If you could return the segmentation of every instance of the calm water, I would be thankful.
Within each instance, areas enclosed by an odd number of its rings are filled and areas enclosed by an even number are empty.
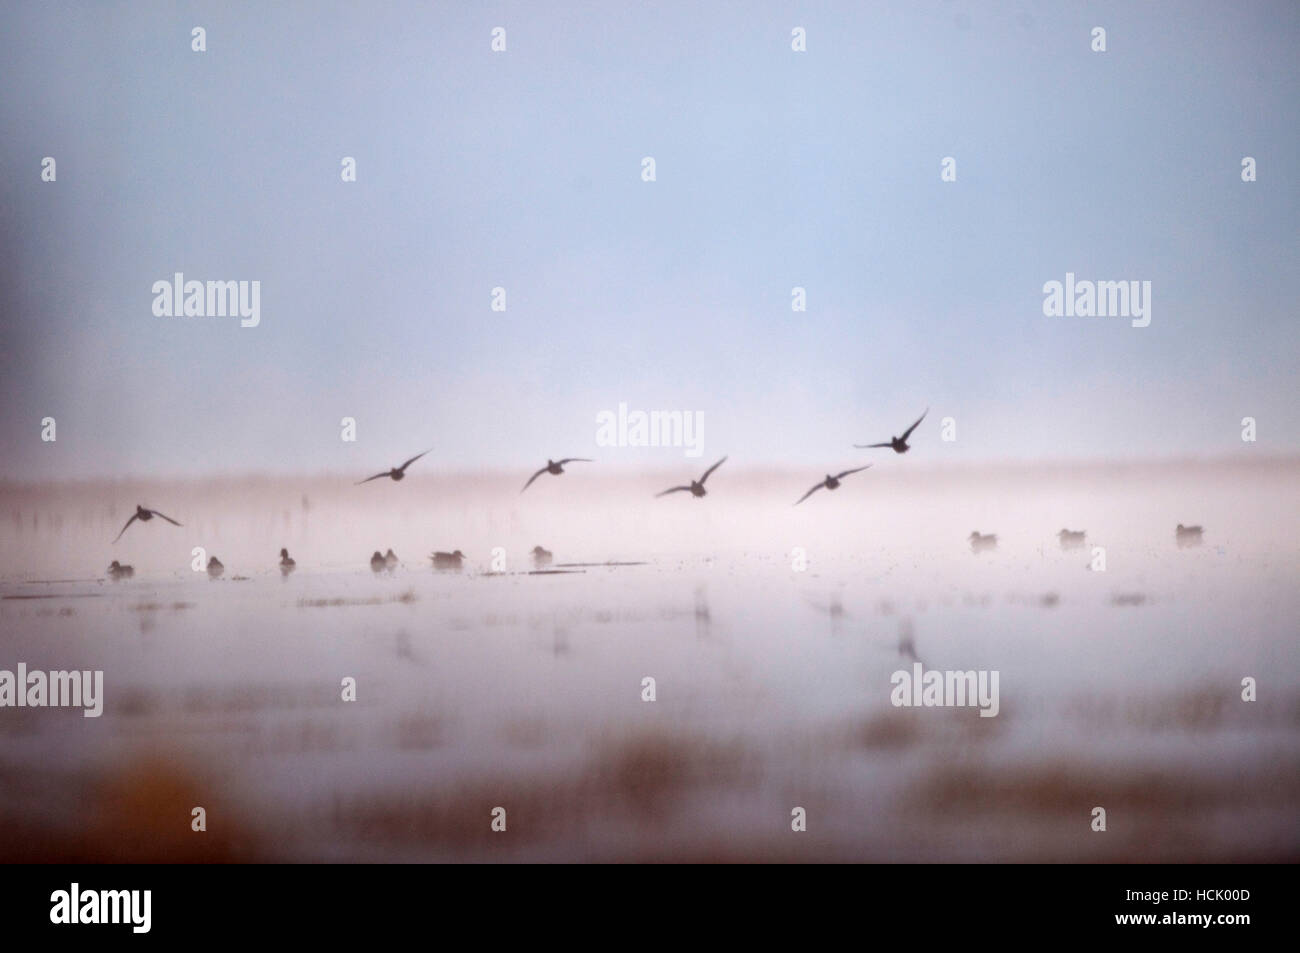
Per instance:
[[[650,498],[682,475],[544,477],[521,498],[515,475],[437,475],[353,488],[346,479],[220,481],[207,484],[85,484],[0,491],[0,668],[103,669],[107,702],[99,720],[68,710],[0,708],[0,855],[6,859],[689,860],[1228,860],[1300,858],[1300,662],[1297,657],[1299,465],[876,470],[790,506],[821,474],[718,471],[707,500]],[[891,706],[890,673],[912,664],[899,645],[908,636],[926,668],[999,671],[1001,713]],[[527,552],[541,543],[562,563],[644,562],[531,576]],[[133,525],[118,545],[109,544],[138,501],[186,523]],[[426,554],[459,548],[469,556],[464,573],[433,573]],[[196,545],[226,563],[221,581],[189,569]],[[1204,524],[1204,545],[1180,550],[1173,540],[1175,523]],[[369,553],[393,547],[404,562],[393,574],[369,571]],[[1054,534],[1061,528],[1088,530],[1086,550],[1062,552]],[[996,551],[973,555],[965,539],[972,529],[1000,535]],[[115,584],[102,577],[111,558],[135,565],[136,578]],[[300,564],[287,580],[274,567],[282,544]],[[207,809],[208,833],[190,832],[191,807]],[[1242,702],[1240,681],[1257,678],[1259,701]],[[793,807],[807,810],[807,832],[789,830]],[[1089,829],[1094,806],[1107,809],[1107,832]],[[507,809],[507,832],[490,831],[495,806]],[[340,700],[343,678],[356,678],[357,701]],[[1092,545],[1105,547],[1106,571],[1092,571]],[[657,701],[641,701],[643,677],[656,679]],[[491,573],[493,548],[504,551],[505,572]],[[806,571],[791,568],[796,547],[807,555]]]

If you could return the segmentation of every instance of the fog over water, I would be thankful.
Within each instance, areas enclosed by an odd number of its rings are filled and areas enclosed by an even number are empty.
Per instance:
[[[704,468],[696,464],[642,476],[574,469],[518,493],[526,474],[430,472],[354,488],[346,477],[4,487],[0,549],[0,668],[104,670],[105,715],[51,709],[7,709],[0,725],[0,855],[158,859],[1294,859],[1300,852],[1293,807],[1300,788],[1300,665],[1297,654],[1297,461],[1036,467],[875,467],[792,507],[822,471],[749,470],[731,460],[710,478],[707,498],[651,496]],[[891,673],[913,666],[907,645],[928,669],[999,671],[999,712],[891,706]],[[561,563],[640,562],[535,576],[527,552],[540,543]],[[138,501],[186,524],[138,523],[110,543]],[[189,568],[195,545],[222,559],[227,574],[215,582]],[[434,573],[429,552],[464,550],[464,572]],[[190,806],[207,808],[211,834],[200,843],[187,835]],[[372,574],[369,554],[392,547],[403,562],[393,573]],[[1175,524],[1203,524],[1203,546],[1178,548]],[[966,540],[972,530],[999,535],[997,549],[975,555]],[[135,566],[136,577],[114,584],[103,577],[111,558]],[[1059,529],[1087,530],[1086,549],[1062,551]],[[510,838],[490,833],[490,810],[507,808]],[[299,569],[284,580],[275,565],[285,545]],[[793,807],[807,810],[808,834],[790,834]],[[1095,805],[1108,812],[1106,835],[1088,828]],[[1257,678],[1259,701],[1241,701],[1242,678]],[[357,701],[340,700],[342,678],[357,679]],[[641,700],[644,677],[656,679],[656,701]],[[492,573],[493,547],[504,549],[506,571]],[[1105,547],[1105,571],[1093,571],[1093,546]]]

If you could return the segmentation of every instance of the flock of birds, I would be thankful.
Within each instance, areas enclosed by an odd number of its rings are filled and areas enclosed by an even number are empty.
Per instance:
[[[655,494],[656,498],[686,491],[698,499],[707,495],[706,480],[729,458],[725,456],[705,471],[697,481],[693,479],[687,484],[674,486]],[[900,435],[884,442],[853,445],[858,449],[890,448],[897,454],[908,453],[910,437],[928,414],[928,409]],[[803,494],[793,505],[798,506],[820,489],[832,491],[838,488],[846,477],[869,469],[873,465],[866,465],[827,475]],[[587,458],[568,457],[557,460],[550,460],[528,478],[520,492],[525,492],[543,474],[562,475],[565,465],[577,462],[595,462]],[[135,512],[127,521],[113,542],[117,542],[135,521],[147,522],[157,517],[179,527],[184,525],[160,512],[138,504]],[[440,570],[461,570],[466,556],[458,549],[451,552],[433,552],[430,557],[434,568]],[[396,482],[402,480],[410,466],[431,451],[426,449],[398,466],[375,474],[353,485],[359,485],[387,477]],[[1180,525],[1176,526],[1175,537],[1179,548],[1200,545],[1202,538],[1202,527]],[[376,573],[393,571],[399,564],[399,559],[390,547],[386,553],[373,552],[369,566]],[[973,531],[968,538],[972,551],[976,554],[997,549],[998,535]],[[1063,529],[1057,534],[1062,550],[1080,549],[1085,545],[1086,532]],[[134,568],[114,560],[108,568],[108,575],[115,580],[130,578],[134,575]],[[552,554],[538,545],[530,552],[538,569],[551,564]],[[296,563],[282,547],[279,565],[282,575],[286,577],[296,569]],[[206,571],[214,579],[223,575],[225,567],[214,555],[207,564]]]

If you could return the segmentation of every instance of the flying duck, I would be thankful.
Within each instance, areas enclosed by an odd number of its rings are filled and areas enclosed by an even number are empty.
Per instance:
[[[794,505],[797,506],[818,490],[824,488],[831,490],[837,489],[840,485],[842,479],[851,474],[870,468],[870,464],[863,467],[847,470],[833,476],[828,474],[826,475],[825,480],[819,483],[806,492]]]
[[[892,448],[898,455],[906,452],[910,449],[907,440],[928,413],[928,406],[919,419],[899,437],[893,437],[890,441],[868,445],[853,445],[857,448]]]
[[[521,495],[542,473],[549,473],[555,475],[559,475],[564,472],[563,465],[573,462],[594,462],[586,458],[565,458],[558,461],[553,461],[548,458],[547,465],[535,472],[529,479],[521,490]]]
[[[179,526],[183,525],[158,511],[148,509],[138,504],[136,511],[128,520],[113,542],[116,543],[134,521],[138,519],[143,522],[151,520],[155,516],[159,517],[175,525]]]
[[[706,495],[704,484],[710,474],[729,458],[725,456],[708,469],[698,481],[692,480],[689,485],[677,486],[658,493],[655,497],[660,497],[680,491],[688,491],[697,498],[701,498]]]
[[[353,485],[360,485],[366,482],[385,477],[389,477],[395,481],[399,481],[403,479],[405,474],[405,470],[414,462],[431,451],[427,450],[409,459],[398,467],[379,473],[360,481]]]

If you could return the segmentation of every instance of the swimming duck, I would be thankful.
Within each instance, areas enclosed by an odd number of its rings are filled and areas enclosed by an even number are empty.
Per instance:
[[[1181,523],[1176,526],[1176,538],[1177,544],[1180,548],[1200,546],[1202,542],[1203,527],[1199,526],[1185,526]]]
[[[398,565],[400,563],[398,558],[391,548],[389,548],[384,555],[385,567],[390,571],[394,570]]]
[[[1061,550],[1072,550],[1082,548],[1085,544],[1086,531],[1071,531],[1064,528],[1057,534]]]
[[[982,535],[977,531],[973,531],[968,538],[973,552],[977,553],[992,550],[997,547],[998,539],[997,534],[990,534]]]
[[[211,578],[215,579],[220,577],[224,572],[224,566],[215,556],[211,557],[207,566],[207,572]]]
[[[430,555],[435,569],[444,570],[458,570],[462,568],[464,555],[460,550],[456,550],[450,553],[444,552],[436,552]]]
[[[818,490],[824,488],[831,490],[837,489],[840,485],[842,479],[851,474],[870,468],[871,464],[866,466],[845,471],[833,476],[828,474],[826,475],[825,480],[813,487],[802,496],[794,505],[797,506]]]
[[[521,491],[521,495],[542,473],[549,473],[555,475],[561,475],[564,471],[562,465],[573,462],[594,462],[586,458],[565,458],[558,461],[553,461],[548,458],[547,465],[535,472],[529,479]]]
[[[280,549],[280,558],[279,565],[282,575],[287,576],[295,570],[296,566],[296,561],[290,557],[286,548]]]
[[[177,526],[183,525],[158,511],[148,509],[138,504],[136,511],[128,520],[113,542],[116,543],[134,521],[139,520],[143,522],[151,520],[155,516],[159,517]]]
[[[868,445],[853,445],[857,448],[883,448],[887,447],[893,449],[895,453],[901,454],[909,451],[908,438],[928,413],[928,406],[919,419],[899,437],[893,437],[890,441]]]
[[[388,477],[395,481],[399,481],[403,479],[405,474],[405,470],[414,462],[431,451],[427,450],[409,459],[400,466],[387,471],[381,472],[356,483],[355,485],[360,485],[364,483],[384,477]]]
[[[115,559],[108,568],[107,573],[114,581],[133,577],[134,571],[133,567],[129,565],[122,565]]]
[[[677,486],[658,493],[655,497],[660,497],[680,491],[689,491],[695,498],[701,498],[706,495],[704,484],[710,474],[724,463],[729,458],[725,456],[708,469],[698,481],[692,480],[689,485]]]
[[[540,546],[535,546],[531,551],[535,567],[541,568],[550,565],[552,562],[553,554],[549,551]]]

